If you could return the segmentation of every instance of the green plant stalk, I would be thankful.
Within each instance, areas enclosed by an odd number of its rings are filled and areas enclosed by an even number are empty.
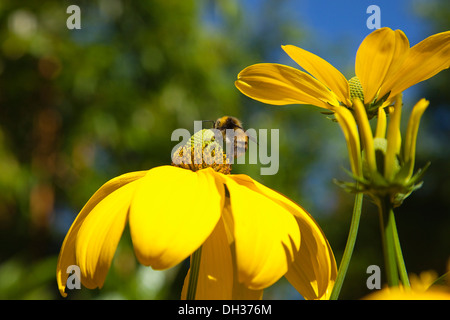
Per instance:
[[[200,268],[201,256],[202,247],[200,247],[193,253],[191,259],[190,272],[188,286],[187,291],[186,300],[195,300],[196,294],[197,285],[198,281],[198,277]]]
[[[362,205],[363,199],[363,194],[358,192],[355,196],[352,218],[348,237],[346,245],[342,259],[339,268],[336,280],[334,285],[330,296],[330,300],[337,300],[339,296],[350,262],[355,244],[357,236],[361,214]]]
[[[404,260],[400,243],[396,225],[395,220],[394,212],[391,206],[390,210],[389,215],[392,222],[392,235],[394,243],[394,246],[397,264],[399,270],[400,278],[402,283],[405,288],[410,288],[410,285],[408,276],[405,263]]]
[[[390,201],[388,197],[384,199],[379,199],[379,206],[380,226],[382,241],[383,250],[387,280],[389,287],[393,287],[398,286],[399,282],[398,270],[394,236],[395,231],[395,222],[392,207]]]

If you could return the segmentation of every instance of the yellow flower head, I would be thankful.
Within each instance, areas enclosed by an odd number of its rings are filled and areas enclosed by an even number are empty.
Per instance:
[[[291,45],[282,46],[283,50],[308,73],[299,70],[285,65],[266,63],[252,65],[241,71],[235,84],[242,93],[256,100],[273,105],[300,104],[309,104],[332,110],[339,106],[346,106],[351,109],[353,99],[358,98],[364,103],[370,119],[376,114],[379,107],[384,107],[390,104],[397,94],[414,85],[431,77],[450,66],[450,31],[436,34],[427,38],[411,48],[407,38],[401,30],[394,31],[389,28],[382,28],[374,31],[365,38],[357,51],[355,65],[355,77],[347,81],[343,74],[325,60],[312,53],[298,47]]]
[[[402,95],[398,94],[397,99],[388,125],[387,126],[386,114],[383,108],[378,109],[378,122],[374,136],[366,112],[362,103],[359,99],[355,99],[353,105],[354,115],[346,108],[339,108],[335,109],[335,115],[343,131],[347,142],[352,172],[358,184],[346,183],[341,184],[353,191],[368,193],[375,200],[389,196],[392,204],[398,206],[413,191],[421,186],[420,180],[426,167],[413,175],[415,160],[415,152],[418,130],[421,117],[430,103],[422,98],[414,107],[411,113],[403,143],[401,138],[400,125],[402,106]],[[361,146],[363,150],[363,155],[361,158]]]
[[[122,233],[128,222],[135,254],[140,263],[158,270],[170,268],[180,263],[201,247],[202,251],[196,294],[196,299],[261,299],[263,289],[271,285],[284,275],[306,299],[328,298],[337,273],[335,260],[328,242],[315,220],[302,208],[287,198],[244,175],[229,175],[216,171],[210,166],[193,171],[174,166],[162,166],[145,171],[127,173],[105,183],[89,200],[76,218],[65,238],[59,255],[57,267],[57,281],[60,292],[64,297],[68,275],[66,271],[69,265],[76,265],[80,268],[82,284],[88,288],[102,287]],[[183,298],[186,293],[186,284],[183,290]]]
[[[406,288],[402,286],[394,287],[386,287],[363,298],[366,300],[450,300],[450,286],[443,284],[434,284],[437,279],[437,274],[433,271],[425,271],[420,273],[420,275],[410,274],[411,288]]]

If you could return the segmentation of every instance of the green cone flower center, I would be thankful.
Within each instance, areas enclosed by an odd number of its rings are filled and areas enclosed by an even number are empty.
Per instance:
[[[186,169],[189,169],[195,172],[196,171],[210,167],[216,171],[225,174],[229,174],[231,171],[230,159],[228,159],[222,147],[215,139],[215,134],[213,130],[208,129],[204,129],[194,134],[188,142],[183,146],[177,149],[172,159],[172,165]]]
[[[348,80],[350,91],[350,97],[352,101],[356,98],[359,98],[363,103],[364,101],[364,95],[362,86],[360,81],[358,77],[355,76]]]

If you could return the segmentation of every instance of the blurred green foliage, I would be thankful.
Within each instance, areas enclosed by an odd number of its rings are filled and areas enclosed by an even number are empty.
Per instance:
[[[76,1],[82,12],[82,30],[69,30],[66,25],[68,3],[54,0],[44,2],[3,0],[0,4],[0,299],[60,299],[55,280],[56,259],[65,234],[79,211],[94,192],[106,181],[120,174],[169,164],[171,151],[177,142],[170,139],[173,129],[184,128],[193,131],[193,120],[215,119],[225,114],[241,118],[248,129],[280,129],[280,169],[276,176],[260,176],[259,165],[235,165],[235,172],[244,173],[292,198],[306,208],[319,222],[333,247],[338,263],[345,245],[353,198],[332,183],[332,178],[347,178],[341,167],[347,167],[346,147],[340,128],[312,107],[274,107],[255,102],[241,95],[234,86],[237,73],[246,66],[260,62],[272,62],[282,43],[299,43],[307,37],[297,23],[286,14],[285,1],[262,0],[257,23],[249,17],[243,5],[238,0],[166,1],[124,1],[118,0]],[[423,95],[432,101],[419,134],[418,165],[432,161],[424,187],[407,200],[398,211],[398,226],[408,270],[414,272],[431,269],[444,273],[450,253],[449,240],[450,177],[448,139],[450,131],[449,90],[449,72],[444,72],[422,86]],[[187,268],[186,263],[166,271],[155,271],[137,264],[127,229],[125,230],[103,290],[72,290],[69,299],[178,299]],[[354,256],[341,298],[358,298],[367,293],[365,269],[371,264],[382,265],[376,211],[373,205],[366,202]],[[427,17],[433,16],[437,32],[446,30],[450,16],[446,0],[435,6],[421,8]],[[282,281],[265,292],[265,298],[288,299],[299,297],[286,281]]]

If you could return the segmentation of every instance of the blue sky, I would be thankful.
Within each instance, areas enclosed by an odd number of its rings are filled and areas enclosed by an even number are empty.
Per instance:
[[[370,14],[366,13],[367,9],[370,5],[376,5],[380,8],[381,14],[381,27],[389,27],[393,29],[402,29],[410,39],[411,43],[414,44],[418,42],[429,34],[429,27],[426,20],[416,15],[422,3],[433,4],[436,0],[287,0],[279,2],[286,14],[297,21],[300,27],[310,29],[324,40],[336,39],[352,35],[361,39],[371,31],[366,26],[366,21]],[[250,11],[257,11],[266,0],[242,0],[243,5]]]
[[[371,14],[367,14],[367,8],[371,5],[376,5],[380,8],[381,18],[381,27],[386,27],[403,30],[409,39],[412,46],[432,34],[429,21],[417,14],[422,4],[432,5],[435,0],[287,0],[278,2],[287,18],[298,23],[299,28],[306,32],[306,39],[301,39],[302,43],[291,43],[307,49],[306,44],[312,47],[308,49],[315,48],[317,54],[321,54],[321,50],[329,50],[330,46],[346,46],[351,52],[355,52],[364,37],[372,31],[367,28],[366,23]],[[263,24],[268,22],[258,20],[258,12],[263,6],[266,0],[242,0],[242,3],[247,10],[248,18],[257,24]],[[278,4],[277,0],[271,3]]]
[[[426,20],[418,16],[416,12],[423,1],[413,0],[343,0],[339,1],[323,0],[292,0],[287,2],[298,14],[302,24],[315,30],[320,37],[331,38],[337,39],[351,34],[359,38],[364,37],[372,31],[367,28],[366,23],[371,14],[366,13],[367,9],[370,5],[376,5],[380,8],[381,18],[381,27],[389,27],[393,29],[402,29],[406,34],[410,40],[411,44],[417,43],[428,35],[427,30],[429,27]]]
[[[393,29],[400,29],[404,31],[412,46],[434,33],[428,20],[423,17],[419,13],[424,4],[431,7],[437,0],[289,0],[279,1],[255,0],[240,0],[246,10],[246,17],[258,30],[258,25],[269,24],[271,23],[262,19],[262,15],[258,12],[264,8],[264,4],[279,5],[278,9],[282,11],[283,16],[288,20],[295,23],[302,32],[303,36],[298,39],[279,39],[279,44],[292,44],[319,55],[337,68],[350,79],[354,74],[354,61],[358,47],[362,41],[372,30],[368,29],[366,22],[371,15],[366,9],[371,5],[377,5],[380,9],[381,27],[389,27]],[[275,47],[273,52],[266,62],[276,62],[296,66],[279,47]],[[269,29],[277,26],[271,25]]]

